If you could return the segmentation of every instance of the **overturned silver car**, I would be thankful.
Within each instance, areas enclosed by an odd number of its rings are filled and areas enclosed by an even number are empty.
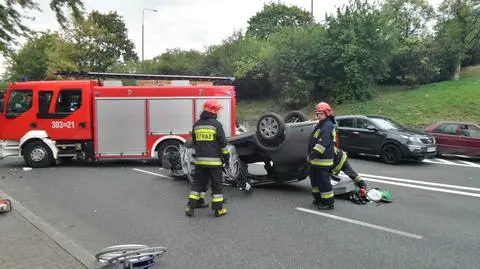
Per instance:
[[[309,173],[309,168],[306,158],[308,150],[308,141],[317,121],[308,120],[307,116],[302,111],[292,111],[283,118],[275,112],[267,113],[261,116],[257,122],[255,131],[241,133],[233,137],[228,138],[228,147],[231,153],[229,167],[224,167],[224,184],[237,187],[248,192],[253,190],[252,186],[291,183],[301,181],[307,178]],[[164,155],[162,161],[164,169],[169,169],[174,177],[186,177],[192,183],[195,170],[195,152],[192,141],[190,140],[180,146],[179,152]],[[341,194],[353,191],[355,186],[352,180],[331,176],[335,194]]]

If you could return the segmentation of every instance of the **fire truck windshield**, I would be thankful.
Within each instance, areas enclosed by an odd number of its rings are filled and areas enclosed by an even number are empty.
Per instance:
[[[32,106],[32,90],[13,90],[10,95],[8,101],[7,109],[7,113],[20,114],[25,112],[29,110]]]

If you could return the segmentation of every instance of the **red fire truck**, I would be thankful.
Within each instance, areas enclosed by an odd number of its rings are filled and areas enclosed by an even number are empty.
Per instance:
[[[96,160],[103,159],[158,159],[161,163],[161,155],[170,150],[178,150],[178,146],[189,138],[192,126],[199,116],[204,102],[209,99],[214,98],[218,100],[225,106],[218,119],[223,124],[227,136],[234,136],[236,131],[235,88],[232,84],[234,78],[222,77],[179,76],[137,74],[87,73],[70,73],[64,72],[57,74],[82,79],[49,81],[16,82],[9,85],[4,95],[0,112],[0,158],[13,156],[22,157],[28,166],[37,168],[50,166],[60,159]],[[169,80],[186,83],[164,86],[108,86],[100,80],[107,77],[156,80]],[[211,81],[211,85],[191,83],[188,81]]]

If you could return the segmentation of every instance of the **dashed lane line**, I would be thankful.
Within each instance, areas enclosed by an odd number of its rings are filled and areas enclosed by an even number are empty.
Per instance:
[[[346,218],[334,215],[324,213],[300,207],[297,207],[296,210],[305,212],[313,214],[330,218],[342,221],[349,223],[360,225],[366,227],[383,231],[412,238],[417,239],[421,239],[424,237],[421,235],[419,235],[406,232],[385,227],[360,221]]]
[[[153,172],[140,169],[135,168],[132,170],[148,174],[157,176],[165,178],[171,178],[168,176],[157,173]]]
[[[448,188],[465,190],[474,191],[480,192],[480,188],[468,187],[456,185],[447,184],[431,182],[427,181],[414,180],[408,179],[391,177],[367,174],[360,173],[361,176],[372,178],[382,179],[396,181],[400,182],[413,183],[424,185],[436,186],[440,187],[444,187]]]
[[[426,190],[448,193],[461,195],[475,197],[480,198],[480,193],[474,193],[459,191],[445,189],[432,187],[423,186],[411,184],[396,182],[394,182],[386,180],[381,180],[367,177],[363,177],[364,180],[369,181],[393,185],[401,186],[411,188],[421,189]]]

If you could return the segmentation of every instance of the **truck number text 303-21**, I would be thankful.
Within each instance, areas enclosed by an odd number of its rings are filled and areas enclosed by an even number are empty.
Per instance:
[[[69,128],[67,129],[75,128],[75,124],[74,121],[52,121],[52,128]]]

